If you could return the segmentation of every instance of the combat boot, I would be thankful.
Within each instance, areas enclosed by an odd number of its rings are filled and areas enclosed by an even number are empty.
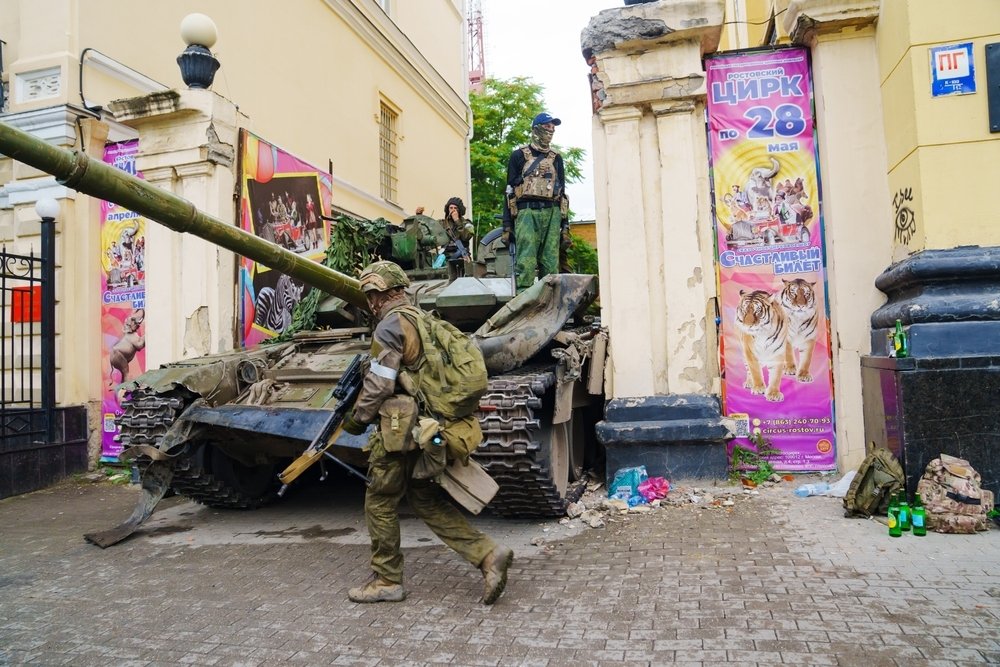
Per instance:
[[[369,579],[363,585],[348,590],[348,596],[351,601],[358,603],[372,603],[384,601],[397,602],[404,600],[406,596],[403,586],[392,582],[373,572]]]
[[[485,588],[482,602],[487,605],[491,605],[502,595],[507,581],[508,571],[514,556],[513,551],[506,546],[498,545],[485,557],[480,566],[485,582]]]

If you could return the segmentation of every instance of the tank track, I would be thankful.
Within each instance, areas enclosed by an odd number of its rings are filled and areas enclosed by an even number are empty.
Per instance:
[[[170,427],[193,399],[176,392],[159,394],[151,390],[139,389],[132,392],[130,398],[122,403],[123,413],[117,420],[120,430],[119,440],[124,448],[136,445],[156,446]],[[176,493],[208,506],[221,508],[246,509],[258,507],[272,499],[251,497],[212,474],[207,468],[205,460],[206,447],[199,447],[190,455],[178,456],[175,460],[171,489]],[[149,458],[139,457],[138,462],[141,470]]]
[[[554,389],[556,378],[554,366],[540,366],[489,378],[488,390],[479,403],[494,409],[478,413],[485,441],[473,455],[499,485],[500,489],[489,505],[491,512],[506,517],[548,517],[563,516],[568,503],[578,499],[584,486],[568,487],[564,497],[557,488],[548,465],[548,442],[541,441],[550,433],[541,423],[554,397],[545,395]]]

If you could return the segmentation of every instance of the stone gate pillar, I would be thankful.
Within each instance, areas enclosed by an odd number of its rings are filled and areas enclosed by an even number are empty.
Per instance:
[[[230,101],[207,89],[162,92],[114,102],[110,106],[118,121],[138,129],[140,137],[136,166],[148,181],[192,202],[197,208],[229,224],[235,224],[236,159],[239,127],[247,121]],[[156,223],[146,221],[146,339],[147,367],[154,368],[165,362],[233,349],[235,336],[236,255],[192,235],[178,233]]]
[[[596,199],[602,318],[611,332],[607,390],[611,400],[597,434],[608,450],[608,474],[628,465],[645,464],[650,475],[722,477],[727,472],[724,439],[729,433],[720,415],[712,225],[704,111],[706,95],[702,56],[716,49],[722,29],[724,0],[664,1],[606,10],[593,18],[580,39],[584,56],[590,64],[596,116],[594,126]]]

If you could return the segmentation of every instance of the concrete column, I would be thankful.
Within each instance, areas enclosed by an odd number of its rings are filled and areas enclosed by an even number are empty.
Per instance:
[[[192,202],[197,208],[230,224],[237,224],[233,195],[237,180],[235,156],[238,144],[238,129],[246,120],[232,103],[209,90],[189,90],[164,92],[112,103],[116,119],[139,130],[138,168],[149,181]],[[148,220],[146,224],[146,267],[147,311],[146,316],[147,364],[150,369],[169,361],[234,349],[236,262],[235,254],[190,235],[179,234]]]
[[[718,375],[716,356],[708,354],[708,346],[715,347],[714,326],[706,327],[706,300],[714,294],[711,214],[707,204],[709,186],[707,169],[692,168],[692,165],[707,165],[706,136],[704,126],[704,103],[692,100],[653,103],[651,108],[656,120],[660,156],[671,156],[660,163],[660,209],[663,213],[661,294],[670,296],[664,302],[665,321],[663,328],[669,361],[666,366],[666,384],[670,393],[710,393],[713,387],[712,379]],[[710,328],[713,333],[710,341],[706,335]]]
[[[715,285],[704,110],[706,94],[702,56],[716,49],[722,29],[724,0],[662,1],[606,10],[593,18],[581,37],[584,58],[592,65],[593,102],[598,113],[594,128],[598,248],[600,256],[602,316],[610,331],[610,363],[606,373],[609,402],[597,436],[606,447],[608,476],[621,467],[644,464],[651,476],[724,478],[727,464],[724,440],[730,433],[720,415],[717,352],[714,321],[710,327],[705,314],[714,313]]]
[[[658,290],[642,290],[639,286],[650,285],[646,217],[643,196],[643,172],[634,148],[639,146],[641,111],[633,107],[608,109],[601,117],[605,139],[605,164],[610,177],[605,185],[608,204],[608,217],[598,221],[598,238],[608,238],[605,284],[610,290],[602,294],[603,319],[615,336],[610,344],[611,374],[610,383],[614,396],[642,396],[656,393],[653,348],[656,344],[649,300]],[[619,298],[618,294],[625,290],[631,291],[630,298]]]
[[[722,26],[723,0],[695,2],[660,2],[606,10],[593,19],[581,38],[585,57],[595,63],[604,94],[595,129],[595,156],[599,146],[602,157],[596,182],[598,246],[601,254],[602,305],[611,336],[611,362],[608,386],[612,398],[708,392],[718,387],[715,359],[714,338],[707,336],[706,304],[715,297],[715,281],[704,277],[712,275],[711,216],[707,203],[708,169],[704,123],[705,84],[701,58],[717,46]]]
[[[879,15],[879,3],[874,0],[793,0],[785,17],[785,26],[794,41],[811,48],[823,198],[835,388],[838,468],[845,470],[856,467],[865,456],[865,443],[860,358],[870,352],[869,315],[883,302],[883,296],[875,287],[875,279],[892,260],[892,221],[883,124],[874,120],[882,117],[875,25]]]

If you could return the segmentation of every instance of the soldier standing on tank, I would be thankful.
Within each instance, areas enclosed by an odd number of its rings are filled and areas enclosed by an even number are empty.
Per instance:
[[[458,197],[451,197],[445,205],[445,216],[441,223],[446,230],[450,240],[444,251],[448,257],[449,279],[466,276],[466,266],[471,264],[471,243],[474,233],[474,226],[471,221],[465,218],[466,208],[462,200]]]
[[[411,508],[445,544],[481,570],[486,583],[482,602],[488,605],[496,601],[504,590],[513,552],[472,527],[455,506],[445,498],[439,486],[430,480],[412,478],[414,468],[421,455],[419,448],[401,452],[387,452],[381,437],[370,438],[369,466],[370,484],[366,492],[365,515],[372,545],[371,566],[373,572],[365,583],[349,591],[348,598],[355,602],[402,601],[406,594],[403,587],[403,557],[400,547],[399,502],[405,496]],[[349,433],[360,434],[378,417],[383,402],[395,395],[406,394],[398,381],[401,369],[412,369],[424,361],[421,339],[413,323],[396,310],[410,304],[403,290],[410,282],[399,265],[381,260],[366,267],[360,277],[370,310],[378,322],[373,334],[370,365],[352,413],[345,418],[342,428]]]
[[[516,246],[515,272],[516,276],[516,288],[519,293],[533,284],[535,278],[559,272],[560,246],[568,242],[568,198],[565,192],[565,176],[562,156],[550,147],[556,126],[562,121],[543,111],[532,120],[532,139],[529,145],[515,149],[509,158],[507,174],[507,183],[503,215],[503,225],[508,237],[512,230]]]

